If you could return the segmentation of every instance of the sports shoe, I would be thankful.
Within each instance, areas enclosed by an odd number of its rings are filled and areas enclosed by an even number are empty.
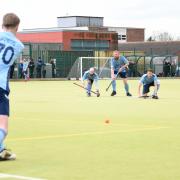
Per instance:
[[[128,96],[132,96],[133,95],[128,92],[126,95]]]
[[[15,154],[10,151],[6,149],[3,149],[0,153],[0,161],[13,160],[17,159],[16,158],[16,154]]]
[[[148,99],[150,97],[146,95],[142,95],[144,96],[141,96],[141,98]]]
[[[154,95],[153,94],[152,99],[159,99],[158,96]]]
[[[115,96],[116,95],[116,91],[113,91],[111,94],[111,96]]]
[[[100,95],[99,91],[95,91],[97,92],[97,97],[100,97]]]
[[[89,92],[87,92],[87,97],[91,97],[91,93]]]

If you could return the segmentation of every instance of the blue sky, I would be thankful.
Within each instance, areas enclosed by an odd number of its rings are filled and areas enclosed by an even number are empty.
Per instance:
[[[179,9],[180,5],[180,1],[176,0],[167,1],[161,0],[153,0],[149,1],[141,0],[113,0],[109,1],[99,0],[91,0],[87,1],[83,0],[52,0],[48,1],[42,0],[0,0],[0,24],[3,15],[8,12],[14,12],[21,17],[21,23],[20,30],[30,28],[56,27],[56,17],[61,16],[69,15],[96,16],[103,16],[105,25],[125,27],[140,27],[146,29],[146,38],[155,32],[168,32],[175,37],[180,36],[180,13]]]

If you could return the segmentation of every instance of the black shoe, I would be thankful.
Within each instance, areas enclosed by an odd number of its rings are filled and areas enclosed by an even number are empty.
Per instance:
[[[152,98],[153,99],[159,99],[158,96],[153,95]]]
[[[126,95],[128,96],[132,96],[133,95],[128,92]]]
[[[115,96],[116,95],[116,91],[113,91],[111,94],[111,96]]]
[[[100,97],[100,95],[99,91],[95,91],[97,92],[97,97]]]
[[[91,93],[87,92],[87,97],[91,97]]]
[[[141,98],[148,99],[150,97],[146,95],[142,95],[144,96],[141,96]]]

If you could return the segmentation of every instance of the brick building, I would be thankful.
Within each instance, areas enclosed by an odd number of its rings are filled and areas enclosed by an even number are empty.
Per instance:
[[[104,32],[98,32],[86,30],[76,30],[70,29],[72,30],[60,29],[56,28],[53,28],[49,29],[39,29],[41,30],[36,29],[32,30],[28,30],[18,33],[17,36],[23,43],[34,43],[43,44],[41,43],[47,44],[54,43],[59,44],[60,50],[68,51],[73,50],[96,50],[94,49],[103,50],[108,50],[117,49],[118,45],[118,36],[116,32],[112,32],[108,31]]]
[[[144,41],[144,29],[140,28],[113,27],[103,26],[103,17],[81,16],[66,16],[64,17],[58,17],[57,20],[58,27],[54,28],[27,29],[22,31],[17,34],[18,38],[24,43],[43,44],[57,44],[60,50],[66,51],[77,50],[113,50],[118,48],[118,43],[131,42],[140,41]]]

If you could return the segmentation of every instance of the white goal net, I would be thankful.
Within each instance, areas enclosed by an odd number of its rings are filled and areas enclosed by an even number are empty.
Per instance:
[[[85,71],[89,70],[89,68],[93,67],[95,68],[95,72],[99,75],[99,78],[103,79],[110,78],[111,76],[111,67],[110,65],[111,57],[79,57],[75,62],[72,67],[69,73],[68,78],[75,78],[77,79],[82,78],[83,75]]]

